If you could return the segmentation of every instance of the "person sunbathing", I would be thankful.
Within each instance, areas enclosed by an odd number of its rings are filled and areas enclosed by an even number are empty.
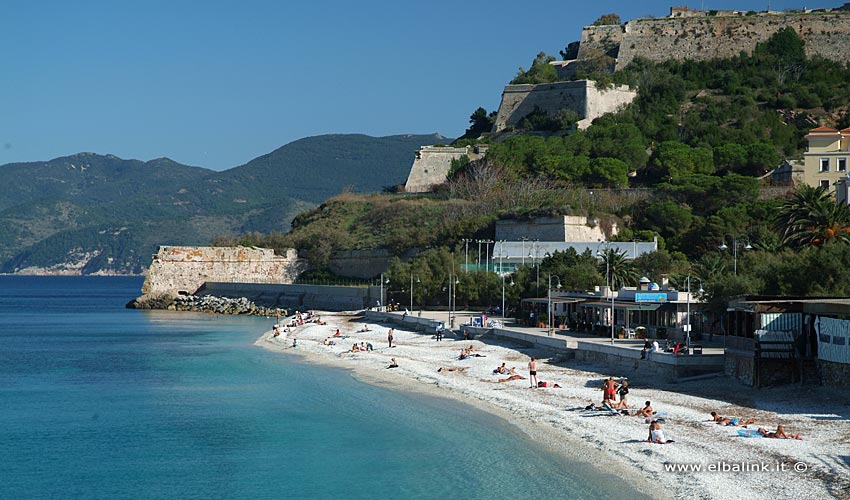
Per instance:
[[[440,372],[453,371],[458,371],[462,372],[464,371],[469,367],[441,367],[436,371]]]
[[[645,401],[645,407],[636,411],[634,416],[642,416],[648,418],[652,418],[653,414],[655,413],[651,405],[650,401]]]
[[[495,374],[504,374],[508,372],[506,365],[507,364],[503,362],[500,366],[493,370],[494,375]]]
[[[387,369],[394,368],[398,368],[399,366],[396,360],[396,358],[391,358],[390,364],[386,367]]]
[[[463,360],[468,359],[469,355],[466,349],[462,349],[458,358],[459,360]]]
[[[513,374],[515,375],[511,375],[508,377],[503,379],[499,379],[498,382],[500,383],[512,381],[517,380],[521,380],[526,378],[518,374]]]
[[[756,419],[752,418],[753,419],[734,418],[722,417],[713,411],[709,414],[712,416],[712,420],[719,425],[736,426],[741,426],[746,427],[756,422]]]
[[[757,432],[763,436],[767,438],[788,439],[802,439],[801,434],[797,434],[792,436],[787,434],[786,433],[783,425],[778,425],[776,432],[769,432],[763,428],[759,428]]]

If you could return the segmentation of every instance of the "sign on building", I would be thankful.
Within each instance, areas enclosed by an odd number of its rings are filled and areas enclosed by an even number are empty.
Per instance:
[[[635,293],[635,302],[639,303],[644,302],[659,303],[666,302],[667,294],[664,292],[656,293],[658,292],[648,293]]]

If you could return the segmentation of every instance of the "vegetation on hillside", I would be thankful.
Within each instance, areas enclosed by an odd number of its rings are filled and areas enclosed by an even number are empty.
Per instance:
[[[549,214],[609,215],[623,223],[618,240],[660,238],[661,250],[628,263],[617,255],[604,255],[617,271],[613,281],[631,285],[642,274],[658,282],[664,274],[681,287],[689,275],[703,288],[703,297],[718,308],[731,296],[746,293],[817,295],[850,295],[850,279],[840,270],[850,262],[850,214],[823,193],[804,189],[786,199],[787,190],[771,188],[762,176],[785,158],[800,155],[807,130],[821,122],[847,126],[850,101],[850,68],[818,58],[806,60],[801,39],[791,30],[782,30],[753,53],[723,61],[654,63],[641,59],[608,79],[640,89],[637,99],[619,113],[602,116],[585,131],[572,130],[573,120],[536,111],[505,140],[492,141],[485,161],[455,163],[450,181],[429,196],[336,198],[297,219],[289,235],[278,236],[273,243],[307,249],[321,267],[336,249],[385,247],[398,252],[416,247],[423,250],[411,262],[394,261],[387,273],[399,294],[411,275],[416,276],[414,303],[445,303],[449,276],[459,269],[463,238],[492,238],[494,220]],[[549,256],[534,266],[526,265],[509,277],[504,289],[509,303],[520,297],[544,294],[548,275],[555,275],[566,288],[588,288],[605,281],[605,262],[594,255],[568,252]],[[503,283],[495,273],[461,273],[456,291],[462,304],[500,304]],[[528,71],[521,71],[514,83],[552,81],[550,57],[540,53]],[[493,115],[480,107],[471,117],[465,141],[488,140],[485,131]],[[252,244],[271,244],[269,237],[255,234],[243,241]],[[733,253],[737,254],[737,273],[733,272]]]

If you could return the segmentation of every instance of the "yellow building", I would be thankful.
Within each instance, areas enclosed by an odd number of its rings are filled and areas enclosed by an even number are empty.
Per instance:
[[[850,158],[850,126],[840,131],[830,127],[819,127],[811,130],[806,137],[808,141],[808,148],[804,155],[804,169],[803,182],[814,187],[822,186],[829,190],[840,179],[846,179],[848,175],[848,158]]]

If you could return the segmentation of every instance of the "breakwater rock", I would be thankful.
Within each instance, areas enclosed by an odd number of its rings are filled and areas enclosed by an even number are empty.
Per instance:
[[[159,295],[144,295],[129,302],[125,307],[133,309],[155,309],[200,312],[218,314],[264,316],[271,317],[279,315],[288,317],[288,310],[284,308],[261,306],[244,297],[235,298],[219,297],[208,295],[199,296],[191,295],[179,295],[161,294]]]

